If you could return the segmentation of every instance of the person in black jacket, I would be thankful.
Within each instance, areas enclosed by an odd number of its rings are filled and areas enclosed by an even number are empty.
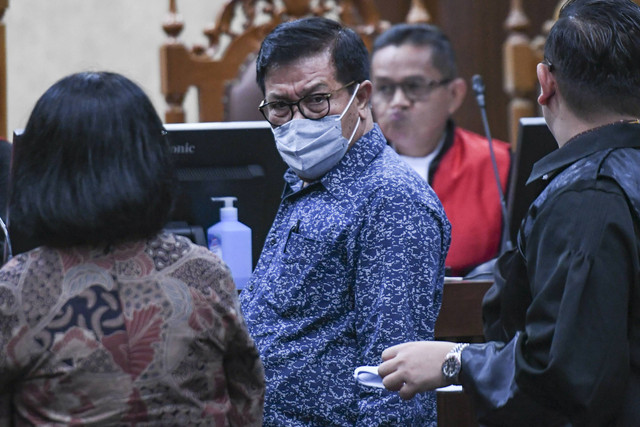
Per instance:
[[[450,383],[459,384],[472,396],[481,423],[491,425],[532,425],[623,426],[638,425],[640,415],[640,159],[640,7],[629,0],[570,0],[564,7],[545,44],[545,60],[536,66],[541,92],[538,99],[548,126],[561,147],[535,164],[529,181],[544,180],[549,184],[531,206],[520,228],[517,248],[499,258],[494,285],[488,292],[483,303],[486,343],[469,345],[444,342],[411,342],[385,349],[379,371],[388,390],[397,390],[403,398]]]

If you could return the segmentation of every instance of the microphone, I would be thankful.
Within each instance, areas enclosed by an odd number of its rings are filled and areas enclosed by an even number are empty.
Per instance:
[[[489,146],[491,159],[499,196],[500,200],[503,222],[502,250],[511,249],[511,243],[509,238],[510,232],[510,228],[505,199],[501,183],[490,131],[487,116],[485,102],[485,86],[482,77],[477,74],[472,77],[472,88],[476,95],[476,99],[480,109],[485,132]]]
[[[484,98],[485,86],[483,80],[481,76],[476,74],[472,78],[472,88],[476,95],[476,99],[479,106],[484,112],[485,106],[485,96]],[[484,114],[483,117],[484,119]]]

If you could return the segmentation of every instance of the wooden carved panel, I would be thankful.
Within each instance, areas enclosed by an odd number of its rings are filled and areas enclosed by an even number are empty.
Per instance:
[[[222,121],[232,117],[238,117],[237,109],[230,108],[228,100],[237,94],[229,89],[234,83],[250,81],[252,70],[247,68],[253,66],[251,62],[265,36],[276,26],[282,22],[307,16],[326,16],[340,21],[360,34],[369,49],[374,38],[391,25],[382,19],[375,0],[226,0],[213,25],[203,31],[209,41],[207,46],[196,45],[188,47],[178,39],[184,26],[177,9],[177,0],[169,0],[169,14],[163,25],[167,39],[160,49],[162,91],[167,104],[165,119],[167,123],[184,122],[185,116],[183,101],[189,87],[196,87],[198,93],[199,121]],[[421,0],[412,0],[406,19],[417,22],[428,20],[429,15]],[[241,89],[238,93],[248,93],[251,98],[259,91],[253,87],[248,89]]]

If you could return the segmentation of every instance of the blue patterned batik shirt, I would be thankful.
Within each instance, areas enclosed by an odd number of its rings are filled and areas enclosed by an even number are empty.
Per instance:
[[[436,393],[424,393],[409,401],[402,401],[397,393],[356,384],[352,373],[357,366],[381,364],[381,353],[386,347],[408,341],[433,339],[434,327],[441,303],[445,259],[450,241],[450,226],[440,203],[432,189],[400,159],[387,144],[378,125],[356,142],[334,168],[319,180],[302,188],[302,182],[289,169],[285,176],[287,183],[282,201],[251,280],[240,296],[242,307],[250,332],[256,343],[265,369],[266,390],[264,426],[375,426],[379,425],[436,426]]]

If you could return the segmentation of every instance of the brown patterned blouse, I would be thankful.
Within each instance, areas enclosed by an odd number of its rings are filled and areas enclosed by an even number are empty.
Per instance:
[[[154,239],[117,246],[109,251],[81,248],[62,250],[42,247],[16,257],[0,270],[0,425],[21,424],[180,425],[250,426],[261,425],[264,395],[263,368],[238,306],[236,291],[228,269],[216,255],[184,238],[161,233]]]

